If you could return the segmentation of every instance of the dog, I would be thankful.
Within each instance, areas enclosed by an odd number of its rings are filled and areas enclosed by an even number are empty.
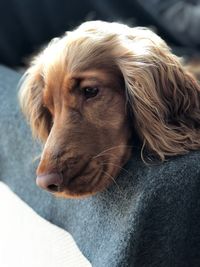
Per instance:
[[[21,108],[27,119],[33,132],[33,136],[41,140],[44,144],[40,162],[37,171],[36,184],[42,188],[51,192],[57,196],[75,198],[83,197],[95,194],[109,186],[118,175],[121,169],[129,159],[134,151],[132,144],[134,138],[138,140],[138,145],[144,162],[146,154],[162,163],[169,157],[185,154],[192,150],[198,150],[200,146],[200,86],[193,76],[186,71],[179,58],[171,53],[170,49],[162,39],[149,29],[141,27],[132,28],[126,25],[113,22],[91,21],[84,23],[73,31],[66,32],[64,36],[52,40],[49,45],[34,58],[23,79],[19,94]]]

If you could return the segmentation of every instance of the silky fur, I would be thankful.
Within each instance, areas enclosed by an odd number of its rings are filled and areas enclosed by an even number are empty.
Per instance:
[[[191,150],[198,150],[200,146],[200,86],[193,76],[186,71],[179,58],[171,53],[170,49],[164,41],[149,29],[139,27],[131,28],[123,24],[98,21],[85,22],[73,31],[67,32],[63,37],[53,39],[47,47],[33,59],[30,67],[23,77],[19,97],[22,110],[29,122],[34,136],[45,142],[42,160],[43,168],[42,173],[51,172],[51,165],[55,165],[54,159],[45,153],[49,145],[48,138],[60,130],[57,121],[54,127],[54,116],[49,103],[44,103],[45,93],[50,100],[53,89],[62,88],[68,88],[68,93],[72,88],[71,79],[76,76],[80,76],[91,72],[97,76],[102,76],[108,84],[109,76],[113,83],[117,93],[123,100],[118,99],[119,109],[113,108],[113,113],[118,112],[112,116],[112,106],[108,111],[108,120],[102,120],[90,110],[91,122],[95,123],[95,129],[107,129],[110,139],[119,137],[113,135],[115,131],[120,131],[119,140],[109,144],[99,145],[96,154],[87,152],[81,143],[82,154],[87,153],[87,159],[115,146],[112,151],[118,159],[114,159],[113,155],[105,160],[119,166],[115,170],[107,173],[111,178],[100,177],[106,181],[88,191],[85,189],[78,192],[74,189],[74,195],[93,193],[104,189],[117,175],[122,167],[131,155],[130,148],[131,139],[137,136],[140,141],[141,156],[145,160],[145,155],[164,161],[168,157],[187,153]],[[90,132],[86,123],[83,132]],[[73,101],[68,99],[68,106],[73,106]],[[95,142],[91,135],[90,137],[91,142]],[[99,135],[105,139],[106,135]],[[73,190],[69,189],[68,195]]]

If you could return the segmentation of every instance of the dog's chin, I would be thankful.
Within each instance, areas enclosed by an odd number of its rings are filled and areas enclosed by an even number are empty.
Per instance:
[[[114,160],[113,158],[102,157],[94,159],[90,164],[87,164],[87,168],[80,174],[72,176],[69,180],[68,176],[68,172],[63,172],[63,183],[59,187],[57,191],[53,192],[53,187],[52,190],[52,194],[57,197],[62,198],[83,198],[91,196],[103,191],[110,186],[114,182],[116,185],[116,179],[120,172],[123,168],[122,167],[128,160],[131,153],[129,149],[123,152],[121,156]]]
[[[114,167],[113,166],[112,171],[105,173],[104,169],[99,169],[96,173],[96,174],[91,177],[92,176],[80,176],[75,178],[67,184],[63,185],[58,192],[54,192],[53,195],[60,198],[83,198],[91,196],[103,191],[110,186],[113,182],[113,180],[116,184],[115,180],[118,175],[120,171],[120,168],[116,168]]]
[[[76,179],[68,184],[60,188],[59,192],[56,192],[52,194],[55,196],[61,198],[85,198],[96,194],[99,192],[103,191],[112,183],[114,179],[112,175],[110,174],[106,176],[102,174],[98,174],[91,180],[90,178],[79,176],[81,177],[76,177]]]
[[[69,190],[66,189],[65,191],[57,193],[53,193],[54,196],[58,198],[69,199],[83,199],[97,194],[100,191],[96,192],[83,192],[79,193],[73,192]]]

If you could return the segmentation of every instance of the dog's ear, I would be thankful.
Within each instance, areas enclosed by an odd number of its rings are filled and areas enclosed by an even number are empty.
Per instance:
[[[44,84],[41,72],[41,65],[39,61],[39,57],[37,57],[32,63],[30,68],[26,72],[23,76],[20,82],[19,99],[20,104],[22,111],[26,117],[29,123],[32,130],[33,136],[39,139],[44,142],[47,138],[51,127],[51,116],[47,109],[43,106],[42,99],[42,93],[44,86]]]
[[[134,45],[128,47],[124,58],[121,57],[120,68],[123,74],[134,119],[134,127],[143,143],[143,147],[163,160],[168,156],[183,154],[191,150],[200,148],[200,86],[193,76],[186,72],[180,62],[179,58],[172,54],[168,47],[158,36],[153,33],[149,33],[149,29],[145,35],[145,30],[142,30],[144,34],[139,34],[135,41]]]

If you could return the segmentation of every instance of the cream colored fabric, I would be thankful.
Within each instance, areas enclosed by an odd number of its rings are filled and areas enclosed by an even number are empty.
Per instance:
[[[45,220],[38,215],[24,202],[16,195],[4,184],[0,181],[0,266],[3,267],[91,267],[91,265],[79,250],[72,237],[69,233]]]

